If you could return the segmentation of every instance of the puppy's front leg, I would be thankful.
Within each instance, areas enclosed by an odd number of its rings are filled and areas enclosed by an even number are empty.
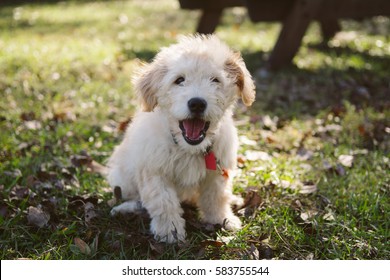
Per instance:
[[[183,213],[179,199],[172,184],[164,178],[160,176],[153,176],[147,178],[144,182],[143,186],[140,187],[140,194],[143,205],[147,210],[151,218],[151,232],[153,233],[156,240],[172,243],[185,240],[185,221],[181,216]]]
[[[235,196],[232,193],[231,180],[217,173],[212,173],[214,174],[209,174],[207,179],[201,190],[201,194],[199,198],[198,204],[201,214],[202,220],[205,222],[215,224],[224,224],[227,229],[232,230],[236,230],[241,228],[241,222],[239,218],[235,216],[231,208],[231,204],[236,200]]]

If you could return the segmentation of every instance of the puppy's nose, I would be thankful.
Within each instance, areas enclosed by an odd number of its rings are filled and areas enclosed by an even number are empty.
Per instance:
[[[193,98],[188,101],[188,107],[191,113],[198,114],[200,114],[204,112],[207,106],[207,101],[202,98]]]

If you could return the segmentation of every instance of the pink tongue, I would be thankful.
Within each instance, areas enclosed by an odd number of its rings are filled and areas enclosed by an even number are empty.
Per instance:
[[[183,125],[185,129],[186,135],[189,138],[193,140],[194,140],[198,139],[201,135],[201,133],[204,129],[205,127],[205,123],[203,120],[199,119],[188,119],[183,121]]]

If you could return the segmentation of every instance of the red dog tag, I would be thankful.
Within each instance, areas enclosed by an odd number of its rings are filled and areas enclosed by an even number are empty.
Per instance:
[[[211,151],[204,156],[206,165],[206,168],[210,170],[216,170],[217,168],[217,164],[215,154]]]

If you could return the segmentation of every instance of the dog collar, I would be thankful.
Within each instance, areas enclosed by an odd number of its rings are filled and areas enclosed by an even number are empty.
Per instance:
[[[204,152],[204,156],[206,167],[206,169],[211,170],[216,170],[218,165],[217,160],[214,153],[211,149],[211,146],[209,150],[208,148],[205,154]]]
[[[226,169],[221,167],[220,162],[215,156],[214,151],[213,153],[212,148],[211,145],[204,155],[205,162],[206,166],[206,169],[214,171],[218,170],[222,176],[226,179],[230,178],[229,177],[229,171]]]
[[[214,152],[212,150],[212,145],[211,145],[207,147],[205,152],[203,153],[205,161],[206,169],[209,170],[215,171],[218,169],[222,176],[226,178],[229,178],[228,170],[224,168],[221,167],[220,162],[216,157]],[[175,145],[178,145],[178,142],[174,134],[171,131],[172,138]]]

